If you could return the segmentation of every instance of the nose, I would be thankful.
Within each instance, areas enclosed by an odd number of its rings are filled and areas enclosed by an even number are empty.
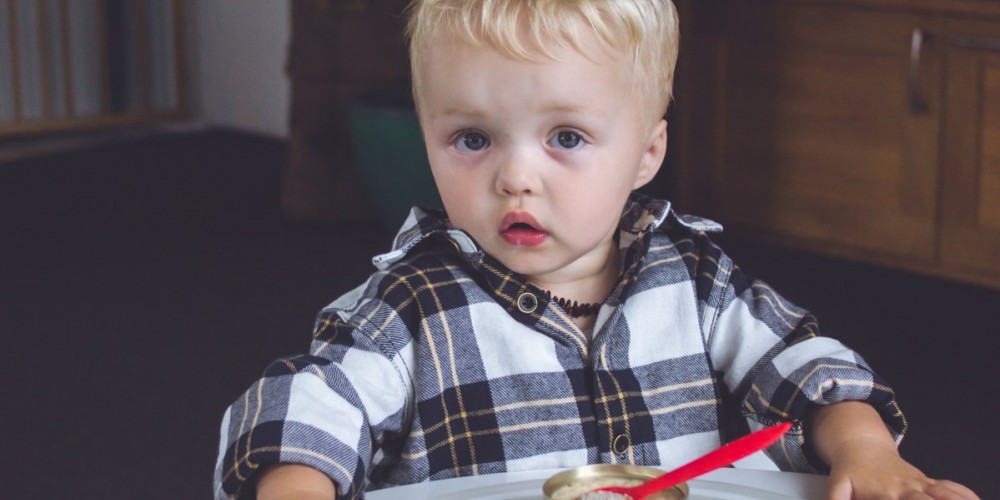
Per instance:
[[[503,196],[519,196],[527,194],[538,195],[541,191],[542,183],[536,169],[531,166],[535,164],[529,154],[514,151],[502,158],[496,174],[496,191]]]

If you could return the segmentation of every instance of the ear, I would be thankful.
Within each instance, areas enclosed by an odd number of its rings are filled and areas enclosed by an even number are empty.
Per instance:
[[[637,172],[633,189],[637,189],[648,183],[654,178],[661,166],[665,157],[667,146],[667,124],[666,120],[662,119],[653,127],[647,143],[647,147],[642,156],[639,168]]]

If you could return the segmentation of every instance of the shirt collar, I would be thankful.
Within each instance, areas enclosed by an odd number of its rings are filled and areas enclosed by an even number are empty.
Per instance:
[[[428,238],[443,235],[453,243],[461,253],[481,258],[484,252],[466,232],[452,227],[446,215],[442,210],[413,207],[394,240],[390,251],[376,256],[371,260],[379,270],[384,270],[407,255],[409,251]],[[672,209],[669,201],[657,199],[635,192],[630,195],[622,212],[619,225],[619,244],[621,248],[628,248],[646,233],[656,230],[670,220],[695,231],[719,231],[722,227],[709,220],[696,217],[676,214]]]

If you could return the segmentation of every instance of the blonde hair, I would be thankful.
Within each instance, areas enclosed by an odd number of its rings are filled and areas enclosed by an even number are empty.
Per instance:
[[[633,60],[633,80],[635,87],[654,103],[660,118],[665,113],[671,97],[679,43],[679,23],[672,0],[413,0],[407,10],[409,18],[407,26],[415,99],[419,99],[419,91],[422,84],[419,73],[421,52],[436,34],[444,33],[458,37],[470,43],[489,47],[514,58],[530,59],[537,54],[552,57],[546,46],[552,43],[566,44],[582,52],[586,35],[591,34],[606,48],[629,55]]]

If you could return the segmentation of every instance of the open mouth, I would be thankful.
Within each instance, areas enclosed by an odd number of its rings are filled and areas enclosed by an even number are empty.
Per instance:
[[[541,227],[530,214],[521,212],[514,212],[506,215],[502,221],[500,233],[504,240],[510,244],[516,246],[523,246],[532,247],[541,244],[548,237],[548,233],[540,228]]]

